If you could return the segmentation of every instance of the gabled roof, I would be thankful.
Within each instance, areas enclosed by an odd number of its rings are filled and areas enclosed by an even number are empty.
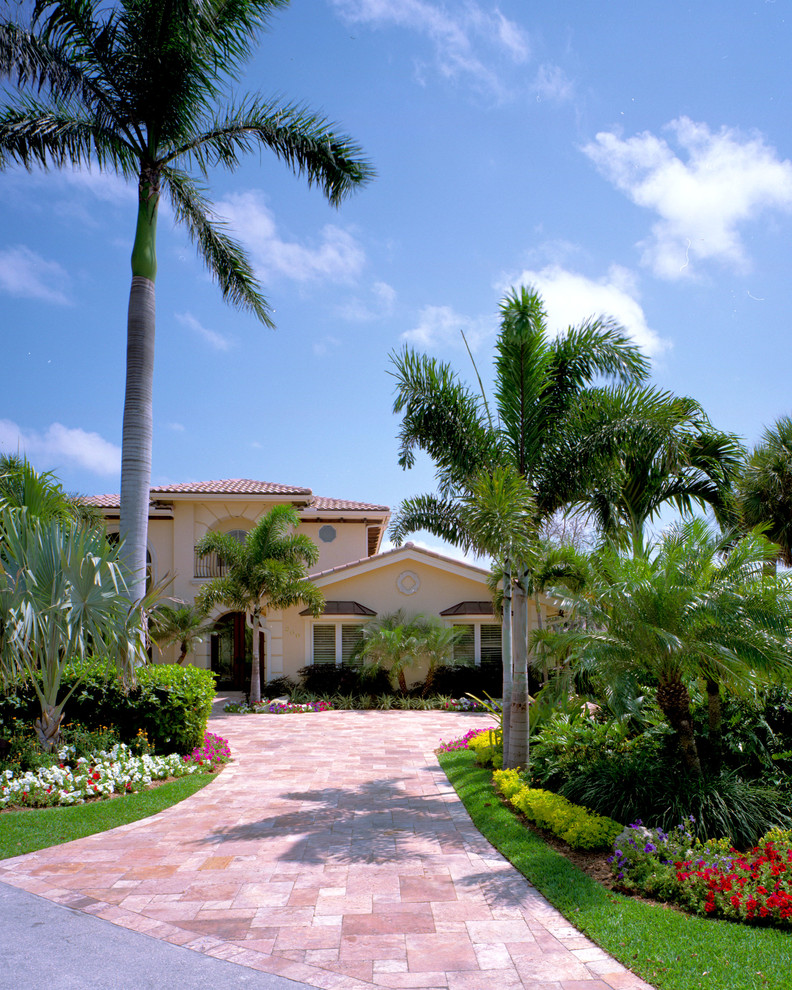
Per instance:
[[[489,575],[487,570],[424,548],[418,547],[409,542],[400,547],[391,549],[378,554],[309,574],[309,579],[321,586],[332,584],[336,577],[348,576],[343,572],[357,570],[362,573],[382,567],[401,559],[425,563],[443,570],[466,576],[485,584]]]
[[[362,511],[388,513],[390,507],[368,503],[314,496],[311,488],[291,486],[249,479],[224,479],[159,486],[150,488],[151,501],[156,502],[169,496],[293,496],[302,504],[301,508],[308,511]],[[116,509],[120,508],[120,497],[117,493],[83,497],[83,503],[99,508]]]

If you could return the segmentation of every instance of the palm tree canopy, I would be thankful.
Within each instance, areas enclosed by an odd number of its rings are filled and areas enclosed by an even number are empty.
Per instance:
[[[394,519],[390,536],[398,543],[411,529],[424,528],[448,540],[457,525],[459,543],[469,538],[459,520],[459,497],[470,493],[473,480],[506,465],[526,480],[535,503],[535,517],[540,520],[564,503],[567,485],[559,486],[563,473],[557,464],[567,426],[580,400],[600,376],[631,384],[643,381],[648,373],[648,363],[623,330],[610,319],[593,319],[559,337],[551,338],[541,296],[530,286],[508,293],[501,306],[501,330],[495,348],[494,411],[483,395],[477,395],[464,385],[449,365],[407,349],[391,357],[397,384],[394,412],[402,414],[399,463],[406,468],[413,466],[416,450],[427,452],[435,464],[440,496],[425,496],[405,501]]]
[[[331,203],[337,204],[356,186],[369,180],[374,173],[350,138],[337,134],[330,123],[301,106],[253,95],[218,104],[250,54],[254,40],[286,0],[126,0],[107,6],[92,0],[37,0],[26,26],[9,19],[0,21],[0,77],[12,79],[23,92],[15,101],[8,97],[0,116],[0,163],[48,167],[96,165],[137,180],[155,208],[162,185],[208,268],[218,280],[225,298],[269,323],[268,307],[241,247],[226,234],[190,172],[194,169],[204,179],[213,165],[235,170],[242,154],[256,148],[268,148],[293,171],[319,187]]]
[[[231,534],[209,532],[196,544],[196,552],[201,556],[216,552],[224,561],[228,570],[226,576],[214,579],[202,588],[197,600],[198,607],[207,612],[215,605],[222,604],[239,611],[247,611],[267,605],[278,609],[301,603],[308,605],[316,615],[324,608],[323,596],[312,582],[306,580],[307,568],[318,561],[318,547],[304,534],[286,532],[299,525],[299,517],[293,506],[277,505],[261,518],[242,544]]]
[[[603,676],[643,671],[659,679],[670,676],[684,678],[712,677],[735,682],[758,670],[766,676],[784,676],[792,667],[786,639],[792,629],[792,582],[787,578],[768,578],[764,566],[774,553],[772,543],[755,533],[734,541],[732,536],[716,534],[701,520],[694,519],[671,528],[645,555],[627,556],[607,544],[593,557],[594,575],[580,592],[571,591],[568,585],[551,588],[551,593],[573,617],[584,620],[587,628],[544,636],[549,642],[578,648],[583,661]]]
[[[762,527],[768,538],[778,545],[778,558],[788,567],[792,567],[792,416],[779,418],[775,424],[765,429],[762,440],[754,449],[742,467],[736,483],[738,508],[743,526],[749,529],[758,526]]]
[[[592,389],[577,406],[568,435],[574,445],[563,461],[591,484],[588,490],[579,483],[580,496],[573,503],[597,523],[602,532],[611,537],[630,536],[635,552],[643,552],[643,529],[667,505],[672,505],[683,515],[691,515],[694,506],[713,509],[719,522],[725,525],[733,523],[732,483],[743,456],[743,448],[737,436],[714,429],[697,401],[654,388]]]

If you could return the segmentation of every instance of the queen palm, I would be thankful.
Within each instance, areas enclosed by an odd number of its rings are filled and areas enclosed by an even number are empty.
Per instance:
[[[436,495],[423,495],[403,502],[394,520],[390,536],[398,544],[407,534],[423,528],[453,543],[460,543],[460,500],[472,493],[475,478],[492,473],[498,465],[507,466],[524,479],[535,504],[532,526],[571,500],[572,493],[560,459],[569,444],[566,438],[568,424],[586,392],[600,375],[626,384],[642,382],[648,373],[647,361],[612,319],[591,319],[558,338],[551,338],[541,296],[531,287],[511,291],[501,303],[501,327],[495,350],[494,404],[467,388],[449,365],[407,349],[392,358],[397,385],[394,412],[402,414],[399,462],[405,469],[414,465],[416,449],[428,453],[435,464],[439,491]],[[527,607],[528,561],[509,558],[508,565],[517,564],[513,642],[515,679],[520,688],[512,695],[512,762],[524,762],[527,752]]]
[[[121,0],[109,5],[96,0],[34,0],[26,25],[7,18],[0,21],[0,76],[14,81],[22,93],[15,99],[7,94],[0,116],[0,165],[14,163],[45,168],[94,165],[138,181],[138,203],[127,326],[127,370],[122,442],[120,529],[124,551],[134,576],[132,597],[143,597],[152,443],[152,394],[155,320],[156,228],[161,195],[168,195],[177,222],[183,225],[221,289],[224,298],[271,326],[270,312],[245,253],[218,221],[201,185],[213,165],[235,170],[243,153],[257,147],[269,149],[292,170],[318,186],[334,206],[373,174],[356,145],[306,108],[257,95],[229,96],[230,85],[251,53],[255,39],[286,0]]]
[[[318,561],[318,548],[306,535],[287,531],[299,526],[299,515],[292,506],[277,505],[262,517],[241,544],[234,534],[209,532],[196,544],[196,551],[200,557],[215,553],[224,561],[226,574],[205,584],[196,599],[197,608],[207,614],[217,604],[248,614],[252,625],[253,643],[250,694],[251,703],[261,702],[261,690],[259,656],[259,634],[267,608],[282,609],[298,604],[306,604],[316,616],[324,609],[324,599],[318,588],[307,579],[307,567]]]

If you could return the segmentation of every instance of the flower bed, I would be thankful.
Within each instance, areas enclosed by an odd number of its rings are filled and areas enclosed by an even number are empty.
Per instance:
[[[639,821],[629,827],[617,838],[611,864],[616,877],[626,890],[675,902],[695,913],[713,917],[720,917],[751,924],[773,924],[792,928],[792,840],[769,832],[756,847],[744,854],[730,848],[727,840],[712,840],[702,843],[695,840],[684,824],[666,834],[660,829],[647,829]]]
[[[134,755],[127,745],[120,743],[107,750],[97,752],[90,758],[74,758],[74,747],[66,746],[58,750],[58,765],[18,774],[8,769],[0,774],[0,808],[15,806],[31,808],[81,804],[88,800],[99,799],[142,790],[154,781],[185,776],[203,770],[217,768],[230,758],[227,741],[207,733],[203,746],[188,756],[172,754],[166,756]]]
[[[488,704],[474,698],[468,697],[463,697],[458,699],[449,699],[443,705],[443,710],[458,712],[470,712],[501,711],[500,703],[496,701]]]
[[[223,712],[241,714],[273,714],[277,715],[290,714],[303,714],[333,710],[333,705],[326,701],[320,701],[305,703],[301,703],[277,701],[268,701],[251,705],[244,703],[229,702],[224,707]]]

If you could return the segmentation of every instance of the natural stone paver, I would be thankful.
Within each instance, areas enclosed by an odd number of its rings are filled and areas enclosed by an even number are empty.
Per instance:
[[[474,725],[489,725],[489,716],[423,712],[333,712],[302,716],[232,716],[216,712],[209,729],[229,738],[234,760],[215,781],[183,803],[152,817],[117,829],[0,863],[0,880],[119,925],[212,956],[329,990],[362,990],[373,986],[430,990],[647,990],[647,985],[583,937],[478,834],[437,763],[434,751],[441,739],[457,738]]]

